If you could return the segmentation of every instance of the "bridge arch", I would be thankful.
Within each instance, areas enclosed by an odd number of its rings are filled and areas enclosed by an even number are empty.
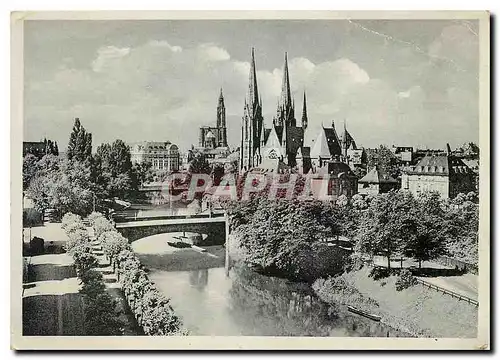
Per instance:
[[[221,245],[225,243],[226,239],[226,227],[225,218],[222,217],[218,218],[201,218],[166,220],[160,220],[134,221],[116,224],[116,230],[131,242],[150,236],[164,233],[183,232],[196,233],[208,235],[203,238],[202,245]]]

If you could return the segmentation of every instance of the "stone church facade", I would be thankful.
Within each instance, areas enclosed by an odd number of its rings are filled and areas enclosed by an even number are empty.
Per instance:
[[[223,93],[221,88],[218,101],[216,127],[204,126],[200,127],[199,132],[199,147],[209,149],[224,148],[228,148],[227,138],[226,115],[226,111],[224,101]]]
[[[276,112],[270,128],[266,128],[262,114],[262,102],[259,96],[256,72],[255,53],[252,47],[248,92],[245,99],[244,110],[241,126],[241,136],[239,166],[240,172],[245,172],[253,169],[265,172],[277,173],[292,172],[307,174],[316,174],[319,178],[327,174],[336,178],[329,188],[329,193],[334,196],[341,194],[351,196],[357,192],[357,179],[349,165],[358,163],[363,149],[358,149],[353,138],[344,125],[344,130],[341,136],[337,134],[333,121],[331,127],[322,127],[316,139],[311,146],[305,146],[304,140],[309,121],[307,111],[306,92],[303,93],[302,112],[299,126],[295,114],[295,102],[292,96],[288,66],[287,54],[285,53],[281,91]]]

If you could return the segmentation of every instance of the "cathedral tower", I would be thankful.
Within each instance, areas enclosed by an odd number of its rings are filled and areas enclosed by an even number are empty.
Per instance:
[[[242,120],[241,133],[240,160],[240,170],[248,170],[259,165],[262,161],[262,157],[260,153],[262,128],[263,127],[262,104],[259,100],[255,62],[254,49],[252,48],[250,72],[249,77],[249,85],[247,97],[245,98],[244,113]]]
[[[305,131],[308,125],[307,109],[306,102],[306,94],[304,90],[303,97],[303,104],[302,117],[301,121],[302,123],[302,127],[304,130]]]
[[[217,133],[217,142],[218,146],[226,147],[228,146],[227,141],[226,115],[226,111],[224,101],[223,93],[221,87],[220,94],[218,101],[217,112],[217,119],[216,126],[218,130]]]
[[[289,74],[288,67],[287,57],[287,53],[285,51],[285,57],[284,61],[283,74],[281,95],[278,104],[276,117],[274,119],[273,124],[276,126],[283,126],[285,127],[296,126],[296,122],[294,114],[294,106],[291,94]]]

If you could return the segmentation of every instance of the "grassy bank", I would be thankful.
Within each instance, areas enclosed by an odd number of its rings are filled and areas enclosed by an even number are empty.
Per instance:
[[[322,300],[331,303],[350,305],[381,315],[383,323],[407,333],[422,337],[445,337],[468,338],[476,337],[477,329],[477,308],[467,303],[430,289],[417,285],[401,291],[396,291],[395,284],[397,277],[393,276],[379,280],[373,280],[369,275],[370,269],[365,267],[360,270],[342,274],[335,283],[342,283],[340,287],[332,286],[332,282],[321,279],[317,280],[313,286],[316,293]]]

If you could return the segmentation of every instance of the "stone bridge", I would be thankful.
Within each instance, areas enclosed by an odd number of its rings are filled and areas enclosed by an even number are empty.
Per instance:
[[[197,217],[171,218],[148,220],[136,220],[124,222],[119,222],[115,225],[118,232],[119,232],[131,242],[135,241],[142,238],[163,233],[182,232],[187,232],[203,234],[207,235],[202,244],[205,245],[220,245],[225,243],[226,239],[226,218],[222,216],[217,217]]]

